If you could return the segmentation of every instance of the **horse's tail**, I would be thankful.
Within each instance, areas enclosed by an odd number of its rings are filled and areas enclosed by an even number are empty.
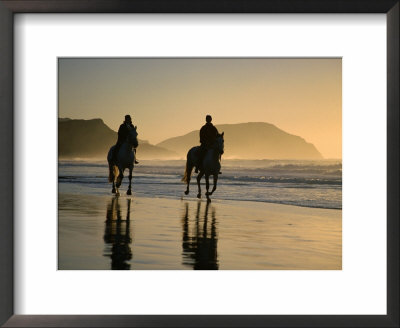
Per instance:
[[[193,165],[190,165],[189,161],[189,153],[187,157],[187,160],[184,175],[182,179],[182,182],[186,183],[190,182],[190,178],[192,173],[193,167]]]
[[[119,175],[119,170],[117,166],[115,165],[109,165],[109,173],[108,182],[113,182],[115,177]]]
[[[108,181],[109,183],[113,182],[113,166],[111,165],[109,165],[109,172]]]

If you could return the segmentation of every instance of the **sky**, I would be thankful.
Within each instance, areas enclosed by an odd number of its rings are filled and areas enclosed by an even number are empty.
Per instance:
[[[59,118],[86,119],[100,118],[111,128],[117,131],[126,114],[130,114],[138,128],[139,138],[156,144],[168,138],[183,135],[194,130],[199,130],[204,123],[206,114],[212,115],[214,124],[227,124],[251,122],[265,122],[273,124],[284,131],[301,137],[315,145],[324,158],[342,158],[342,59],[283,59],[261,58],[234,59],[190,58],[97,58],[60,58],[59,63]]]

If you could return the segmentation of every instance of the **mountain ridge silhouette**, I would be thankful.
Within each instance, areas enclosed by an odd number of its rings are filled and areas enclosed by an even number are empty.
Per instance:
[[[220,124],[216,126],[220,133],[224,132],[225,146],[224,158],[249,159],[322,159],[323,157],[313,144],[307,142],[302,137],[289,134],[270,123],[262,122],[249,122],[233,124]],[[58,118],[58,153],[60,159],[77,158],[106,158],[109,148],[117,142],[117,132],[108,127],[100,118],[86,120],[80,119]],[[151,145],[148,141],[139,139],[139,145],[137,153],[139,159],[185,159],[189,149],[199,144],[199,130],[195,130],[183,135],[169,138],[155,145]]]
[[[117,138],[117,132],[108,127],[100,118],[86,120],[80,119],[58,118],[58,154],[60,159],[77,158],[106,158],[110,147],[116,144]],[[152,145],[147,141],[139,139],[139,146],[137,152],[138,159],[176,158],[178,156],[175,152]]]
[[[280,129],[271,123],[261,122],[246,122],[248,123],[226,124],[218,124],[216,127],[220,133],[224,132],[225,148],[224,158],[253,159],[323,159],[322,155],[313,144],[306,142],[304,138],[290,134]],[[181,156],[186,156],[187,151],[192,147],[199,144],[199,130],[194,130],[184,135],[175,137],[169,138],[155,145],[163,148],[173,150]]]

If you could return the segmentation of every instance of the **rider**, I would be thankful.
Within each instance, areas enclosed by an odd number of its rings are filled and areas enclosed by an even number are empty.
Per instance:
[[[207,115],[206,118],[206,123],[200,130],[200,142],[201,144],[198,151],[199,158],[197,167],[196,168],[195,172],[198,173],[199,166],[201,166],[203,160],[205,155],[207,152],[213,145],[219,133],[215,126],[211,123],[212,119],[211,115]]]
[[[114,149],[112,160],[115,163],[117,160],[117,155],[121,146],[126,140],[129,134],[130,129],[134,127],[132,123],[132,120],[130,115],[125,115],[125,119],[123,123],[120,126],[118,132],[118,139]],[[134,149],[135,155],[135,164],[136,164],[140,163],[136,160],[136,149]]]

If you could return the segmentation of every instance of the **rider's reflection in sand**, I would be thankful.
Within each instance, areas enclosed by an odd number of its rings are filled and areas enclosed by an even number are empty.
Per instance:
[[[183,264],[192,266],[193,269],[206,270],[217,270],[219,267],[218,261],[217,246],[218,239],[217,237],[215,208],[211,207],[211,224],[209,224],[209,217],[210,203],[206,202],[204,213],[204,219],[201,219],[200,213],[201,207],[201,201],[197,202],[196,216],[193,229],[190,227],[189,210],[189,203],[186,201],[184,211],[182,222],[183,235],[182,237],[183,259]]]
[[[132,252],[131,248],[132,240],[130,228],[130,215],[131,199],[127,198],[127,212],[125,221],[122,218],[121,211],[121,207],[119,203],[119,197],[117,196],[112,198],[107,207],[107,212],[105,224],[104,240],[106,247],[103,255],[111,258],[111,269],[116,270],[129,270],[130,268],[128,261],[132,259]]]

